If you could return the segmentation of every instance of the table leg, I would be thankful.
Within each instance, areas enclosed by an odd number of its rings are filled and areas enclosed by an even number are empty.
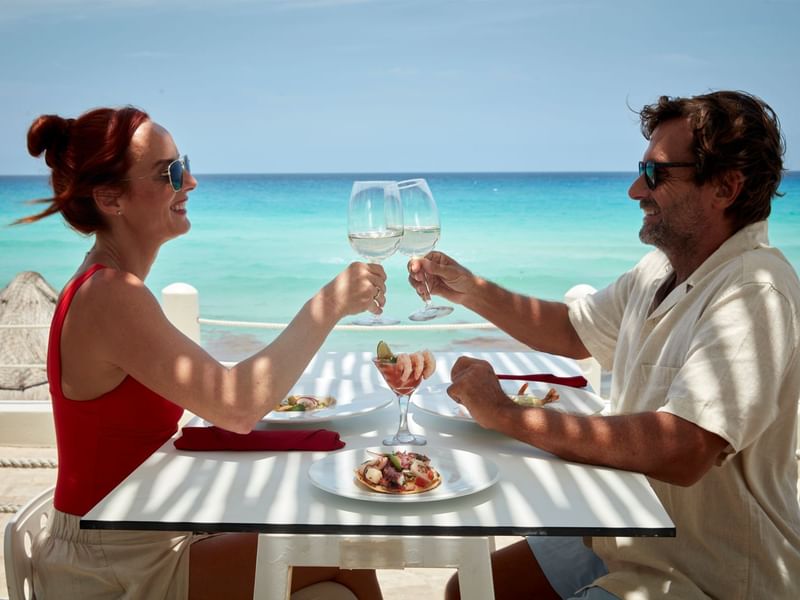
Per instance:
[[[460,546],[460,558],[458,566],[458,579],[462,600],[494,600],[493,581],[490,556],[492,547],[494,546],[493,539],[485,538],[471,538],[467,541],[462,539]]]
[[[258,542],[254,595],[254,600],[267,598],[289,600],[291,580],[291,565],[306,566],[329,566],[338,565],[343,568],[379,568],[432,567],[456,567],[463,600],[494,600],[493,582],[490,557],[494,542],[493,538],[485,537],[458,538],[454,537],[406,537],[260,534]]]
[[[291,585],[292,565],[286,560],[291,554],[293,544],[292,538],[283,538],[260,533],[258,539],[253,600],[266,599],[278,599],[289,600],[291,593]]]

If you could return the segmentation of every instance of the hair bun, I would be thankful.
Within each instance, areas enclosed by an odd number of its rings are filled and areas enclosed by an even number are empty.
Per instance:
[[[65,148],[69,139],[71,129],[74,119],[65,119],[57,115],[42,115],[35,120],[29,129],[27,141],[29,153],[33,156],[38,157],[45,151],[55,150],[58,155]]]

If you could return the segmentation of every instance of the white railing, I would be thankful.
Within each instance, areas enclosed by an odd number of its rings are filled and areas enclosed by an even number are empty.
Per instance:
[[[165,314],[172,324],[196,343],[200,344],[200,325],[207,325],[237,328],[281,330],[286,327],[287,323],[225,320],[204,318],[199,315],[199,294],[197,289],[187,283],[173,283],[162,289],[161,303]],[[497,326],[488,322],[471,323],[435,323],[368,326],[348,324],[337,324],[333,329],[339,331],[445,331],[474,330],[496,330]],[[583,372],[595,390],[601,390],[601,369],[596,360],[590,358],[578,362]],[[570,289],[565,296],[565,300],[570,300],[595,291],[591,286],[581,284]],[[46,364],[0,364],[0,368],[45,368]],[[35,328],[48,328],[48,324],[18,325],[0,325],[0,329]]]
[[[201,324],[231,327],[269,329],[283,329],[288,324],[280,323],[237,321],[202,318],[199,313],[199,293],[193,286],[183,283],[174,283],[162,289],[162,306],[167,317],[178,329],[199,344]],[[368,331],[373,333],[377,331],[445,331],[498,329],[494,324],[486,322],[476,323],[443,323],[388,325],[371,326],[344,324],[337,324],[333,329],[339,331]],[[578,361],[585,376],[593,388],[599,392],[601,388],[602,371],[598,362],[592,358]],[[573,287],[565,295],[565,300],[571,300],[596,291],[590,286],[582,284]]]
[[[377,331],[382,330],[423,331],[446,330],[456,330],[497,329],[496,325],[486,322],[477,323],[452,323],[416,324],[374,325],[337,324],[333,329],[339,331]],[[274,329],[284,329],[288,324],[282,323],[236,321],[198,318],[198,323],[203,324],[247,328]]]
[[[162,289],[162,307],[165,314],[172,324],[196,343],[200,344],[200,326],[205,325],[253,329],[282,330],[288,323],[228,320],[204,318],[199,314],[199,295],[197,290],[189,284],[175,283]],[[365,331],[373,332],[381,330],[396,331],[497,330],[496,326],[486,321],[476,323],[446,323],[387,325],[371,326],[347,324],[338,324],[333,327],[337,331]],[[34,329],[49,328],[49,324],[0,324],[0,329]],[[12,364],[0,364],[0,368],[46,368],[45,363],[14,363]]]
[[[200,335],[200,324],[242,328],[283,329],[288,324],[282,323],[236,321],[202,318],[199,313],[199,293],[193,286],[183,283],[174,283],[162,289],[162,305],[167,318],[187,336],[199,343]],[[469,330],[497,330],[494,324],[486,322],[477,323],[439,323],[369,326],[345,324],[337,324],[334,329],[340,331],[366,331],[373,332],[381,330],[396,331],[446,331]],[[578,362],[584,374],[593,388],[599,392],[601,388],[602,371],[598,362],[592,357]],[[571,300],[596,291],[590,286],[582,284],[572,287],[565,295],[565,300]]]
[[[162,307],[166,316],[175,326],[196,343],[200,344],[200,325],[208,325],[241,328],[271,329],[276,330],[286,328],[286,323],[240,321],[202,318],[199,313],[199,293],[193,286],[183,283],[173,283],[162,290]],[[486,322],[477,323],[446,323],[369,326],[342,324],[334,326],[334,330],[357,331],[395,330],[410,331],[460,330],[498,329],[493,324]],[[601,393],[602,370],[600,364],[593,358],[576,361],[593,389]],[[584,295],[594,293],[595,289],[585,284],[579,284],[567,291],[564,297],[565,301],[571,301]],[[8,408],[22,411],[26,413],[30,410],[42,411],[45,403],[34,401],[8,403]],[[49,328],[49,324],[0,324],[0,329],[30,329]],[[39,364],[0,364],[0,368],[46,368],[45,363]],[[800,405],[798,405],[798,445],[797,454],[800,459]],[[49,411],[49,401],[47,405]]]

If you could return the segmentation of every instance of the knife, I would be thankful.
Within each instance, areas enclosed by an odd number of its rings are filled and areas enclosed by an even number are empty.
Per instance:
[[[558,376],[547,373],[539,374],[516,375],[506,374],[498,374],[496,375],[499,380],[509,380],[532,381],[558,384],[571,387],[579,388],[586,387],[588,381],[582,376]]]

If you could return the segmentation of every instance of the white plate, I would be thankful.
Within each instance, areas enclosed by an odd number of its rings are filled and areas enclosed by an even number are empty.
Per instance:
[[[355,469],[372,456],[367,451],[386,452],[389,448],[375,448],[347,450],[333,453],[313,463],[310,467],[308,473],[310,480],[316,487],[333,494],[349,498],[379,502],[408,503],[428,502],[454,498],[479,492],[493,485],[499,477],[499,468],[492,462],[479,455],[462,450],[442,448],[415,447],[403,449],[424,454],[431,458],[431,466],[439,472],[442,478],[441,484],[432,490],[417,494],[401,495],[385,494],[369,490],[358,483],[355,478]]]
[[[559,394],[559,400],[545,405],[546,409],[581,415],[590,415],[599,413],[605,406],[604,400],[599,396],[587,390],[560,385],[537,382],[528,382],[528,392],[543,398],[549,388],[554,388]],[[446,391],[450,384],[446,383],[427,386],[421,386],[412,397],[412,403],[421,410],[430,414],[465,421],[473,420],[467,408],[456,402],[448,396]],[[524,381],[510,380],[502,380],[500,385],[507,394],[516,394]]]
[[[381,388],[371,393],[364,393],[361,388],[354,380],[337,378],[317,378],[298,382],[291,390],[288,395],[307,395],[332,396],[336,398],[336,402],[333,406],[312,411],[293,411],[283,412],[273,411],[264,416],[262,421],[272,423],[312,423],[335,420],[341,418],[365,414],[384,407],[392,402],[395,398],[390,390]]]

